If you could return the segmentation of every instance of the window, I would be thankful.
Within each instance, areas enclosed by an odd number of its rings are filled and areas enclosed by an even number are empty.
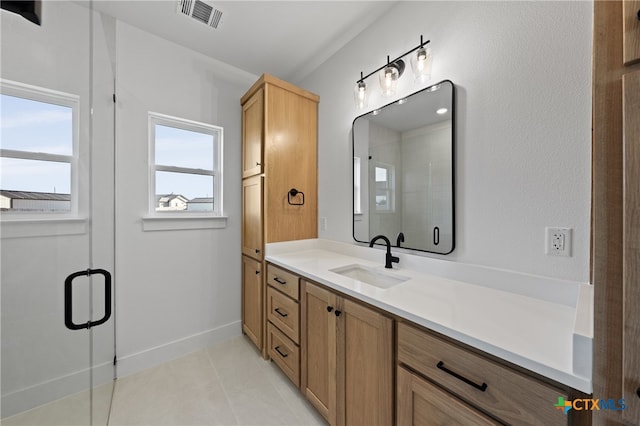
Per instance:
[[[357,215],[358,214],[362,214],[361,207],[361,161],[360,157],[354,157],[354,161],[353,168],[354,174],[353,178],[354,184],[354,209],[353,213]]]
[[[6,80],[0,80],[0,208],[4,219],[7,212],[14,216],[23,212],[27,214],[78,213],[77,171],[79,97]]]
[[[191,213],[202,216],[222,216],[222,159],[223,131],[221,127],[158,114],[150,112],[149,117],[150,151],[150,213],[155,216],[172,214],[179,216]]]
[[[375,201],[376,211],[385,212],[390,212],[395,211],[395,205],[394,194],[395,190],[394,177],[394,167],[391,165],[380,163],[375,164],[375,178],[376,192]]]

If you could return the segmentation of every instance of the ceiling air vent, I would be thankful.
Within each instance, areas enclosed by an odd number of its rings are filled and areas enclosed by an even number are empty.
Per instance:
[[[222,15],[222,11],[221,11],[209,4],[199,0],[180,0],[178,4],[178,13],[180,13],[188,16],[215,29],[217,29],[221,21]]]

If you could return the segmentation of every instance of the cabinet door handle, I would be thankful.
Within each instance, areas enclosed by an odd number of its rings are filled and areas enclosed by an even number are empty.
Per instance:
[[[257,270],[255,272],[256,275],[260,274],[260,272],[261,271]]]
[[[262,164],[260,162],[256,162],[256,166],[260,166]]]
[[[283,317],[287,317],[289,315],[286,313],[284,313],[280,311],[280,308],[275,308],[274,311],[279,314],[279,315]]]
[[[285,285],[287,282],[284,280],[279,279],[281,278],[275,277],[274,276],[274,281],[282,285]]]
[[[329,313],[333,311],[334,308],[331,306],[327,306],[327,312],[329,312]]]
[[[279,348],[281,347],[279,345],[277,346],[273,349],[277,352],[284,358],[288,357],[288,354],[281,352]]]
[[[334,314],[335,314],[336,317],[339,317],[340,316],[342,312],[339,310],[335,310]]]
[[[260,249],[255,249],[255,253],[258,254],[256,253],[260,253]]]
[[[463,376],[445,367],[443,361],[439,361],[436,367],[441,370],[468,384],[481,391],[485,392],[488,386],[487,384],[483,382],[482,385],[478,385],[478,384]]]

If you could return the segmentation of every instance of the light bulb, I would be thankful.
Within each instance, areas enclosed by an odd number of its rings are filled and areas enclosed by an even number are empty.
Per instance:
[[[358,109],[363,109],[367,107],[367,100],[366,83],[363,81],[358,81],[354,89],[354,100],[355,104]]]
[[[389,97],[395,95],[396,90],[397,80],[399,76],[399,72],[397,68],[393,66],[387,66],[380,72],[379,76],[381,91],[382,96]]]
[[[421,47],[416,54],[411,57],[411,63],[414,76],[414,81],[418,83],[423,83],[431,79],[432,57],[432,52],[430,48],[425,49],[424,47]]]

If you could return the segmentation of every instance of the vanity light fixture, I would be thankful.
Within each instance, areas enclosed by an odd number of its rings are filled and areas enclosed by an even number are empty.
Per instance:
[[[402,75],[405,68],[405,64],[403,60],[399,59],[390,64],[389,60],[389,56],[387,56],[387,64],[379,73],[379,79],[382,97],[390,97],[396,94],[397,81]]]
[[[363,73],[361,71],[361,80],[358,81],[354,89],[354,100],[358,109],[363,109],[367,107],[367,103],[368,99],[366,90],[367,86],[362,77]]]
[[[411,56],[411,64],[414,76],[414,81],[417,83],[423,83],[431,79],[432,57],[432,49],[424,47],[422,34],[421,36],[421,46],[415,54]]]
[[[354,99],[357,109],[363,109],[367,107],[367,87],[365,80],[374,74],[379,72],[379,81],[382,96],[387,97],[395,95],[398,79],[402,76],[405,69],[405,64],[404,57],[415,52],[411,57],[411,61],[415,83],[423,83],[429,80],[431,75],[432,53],[431,48],[424,48],[431,40],[424,41],[421,34],[419,45],[391,61],[387,55],[387,63],[365,76],[361,73],[360,79],[356,81],[356,85],[354,89]]]

